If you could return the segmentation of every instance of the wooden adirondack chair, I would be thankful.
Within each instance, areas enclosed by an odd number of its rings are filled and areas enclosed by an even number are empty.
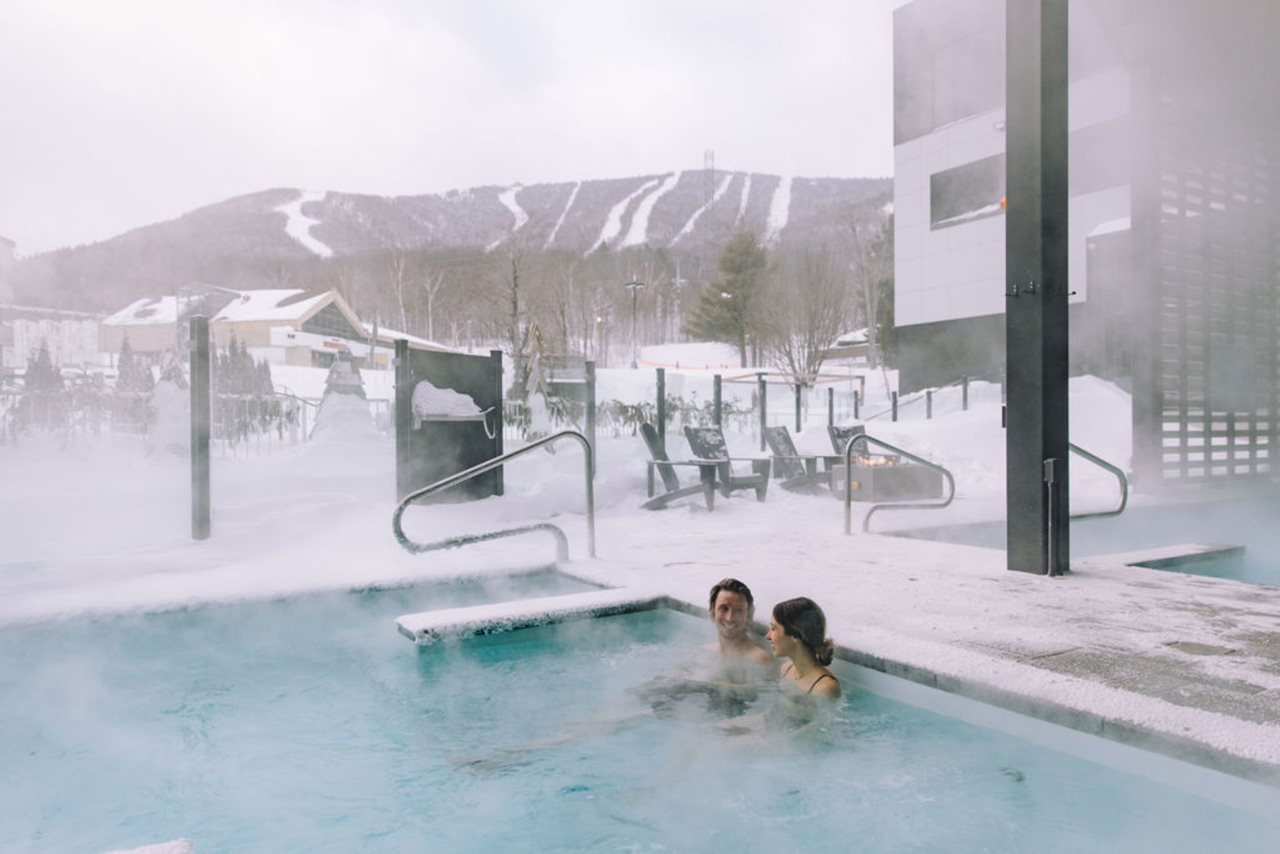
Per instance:
[[[842,458],[849,440],[856,436],[864,435],[866,431],[864,426],[860,424],[846,426],[828,425],[828,433],[835,453]],[[867,449],[866,442],[856,444],[854,449],[866,453]]]
[[[769,459],[751,458],[730,458],[721,427],[699,427],[685,426],[684,431],[691,450],[697,460],[716,461],[718,468],[719,488],[722,496],[728,498],[734,490],[754,489],[758,500],[763,501],[767,493],[771,464]],[[733,473],[732,462],[736,459],[748,459],[752,465],[753,473],[749,475]]]
[[[805,455],[799,454],[786,426],[782,425],[765,429],[765,440],[772,454],[773,473],[781,480],[780,484],[784,489],[800,492],[812,492],[831,488],[831,470],[842,462],[842,455]]]
[[[717,464],[705,461],[673,461],[669,459],[654,426],[645,421],[639,428],[650,454],[646,474],[648,500],[642,505],[643,509],[663,509],[677,499],[699,494],[703,495],[708,512],[714,509]],[[699,469],[699,484],[682,486],[673,468],[678,465],[695,466]],[[655,470],[662,481],[665,492],[655,496]]]

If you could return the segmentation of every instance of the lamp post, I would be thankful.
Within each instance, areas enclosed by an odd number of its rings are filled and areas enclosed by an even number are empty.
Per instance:
[[[631,292],[632,300],[632,327],[633,349],[633,358],[631,364],[632,369],[638,368],[638,349],[637,326],[637,305],[638,291],[646,286],[644,283],[634,279],[623,285]]]

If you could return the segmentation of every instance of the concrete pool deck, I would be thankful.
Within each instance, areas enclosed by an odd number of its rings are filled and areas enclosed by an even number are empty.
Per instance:
[[[766,621],[773,602],[799,595],[811,596],[827,611],[830,635],[853,662],[1067,726],[1255,780],[1280,785],[1280,588],[1125,565],[1132,555],[1075,559],[1069,576],[1052,578],[1007,571],[1003,551],[867,534],[843,535],[833,515],[830,535],[814,536],[812,525],[787,525],[785,515],[830,509],[788,496],[792,500],[767,504],[736,500],[712,514],[684,511],[652,514],[652,524],[642,524],[633,516],[599,522],[603,559],[575,561],[565,571],[600,584],[660,590],[695,610],[705,608],[708,588],[722,576],[737,576],[754,588],[758,621]],[[690,553],[724,557],[690,561]]]

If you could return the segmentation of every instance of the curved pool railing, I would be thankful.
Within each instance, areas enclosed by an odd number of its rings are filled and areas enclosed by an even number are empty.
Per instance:
[[[1120,515],[1126,508],[1129,495],[1129,491],[1127,478],[1123,470],[1111,463],[1074,444],[1068,443],[1069,451],[1074,453],[1102,468],[1115,476],[1119,482],[1121,494],[1119,506],[1113,510],[1074,514],[1070,516],[1070,520],[1105,517]]]
[[[568,543],[566,535],[559,527],[550,523],[538,523],[479,534],[461,535],[430,543],[420,543],[410,540],[402,529],[401,518],[406,508],[418,499],[437,494],[502,466],[508,461],[541,447],[565,438],[573,438],[583,446],[584,455],[586,512],[588,531],[588,550],[591,557],[596,557],[593,477],[594,464],[591,444],[584,434],[574,430],[564,430],[536,440],[516,450],[499,456],[414,491],[403,497],[394,511],[392,522],[393,532],[398,543],[410,553],[420,553],[459,547],[474,543],[503,538],[536,531],[546,531],[554,536],[557,546],[557,560],[568,560]]]
[[[955,482],[951,473],[945,468],[910,452],[867,434],[852,436],[846,444],[844,452],[845,478],[844,513],[844,531],[847,536],[852,532],[852,505],[853,479],[851,475],[852,451],[855,444],[869,442],[930,469],[937,471],[945,478],[948,488],[946,498],[940,501],[918,502],[881,502],[872,504],[863,520],[862,531],[867,533],[871,518],[878,511],[888,509],[941,509],[947,507],[953,500],[955,493]]]

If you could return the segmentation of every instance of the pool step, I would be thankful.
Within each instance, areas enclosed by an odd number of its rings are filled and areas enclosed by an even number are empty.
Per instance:
[[[1238,558],[1243,556],[1245,550],[1243,546],[1196,543],[1187,543],[1127,552],[1095,556],[1091,560],[1121,563],[1125,565],[1164,569],[1225,558]]]
[[[668,597],[653,591],[634,588],[616,588],[517,601],[438,610],[404,615],[396,619],[397,628],[405,636],[419,645],[428,645],[447,638],[465,638],[511,631],[577,619],[591,618],[647,610],[669,604]]]

